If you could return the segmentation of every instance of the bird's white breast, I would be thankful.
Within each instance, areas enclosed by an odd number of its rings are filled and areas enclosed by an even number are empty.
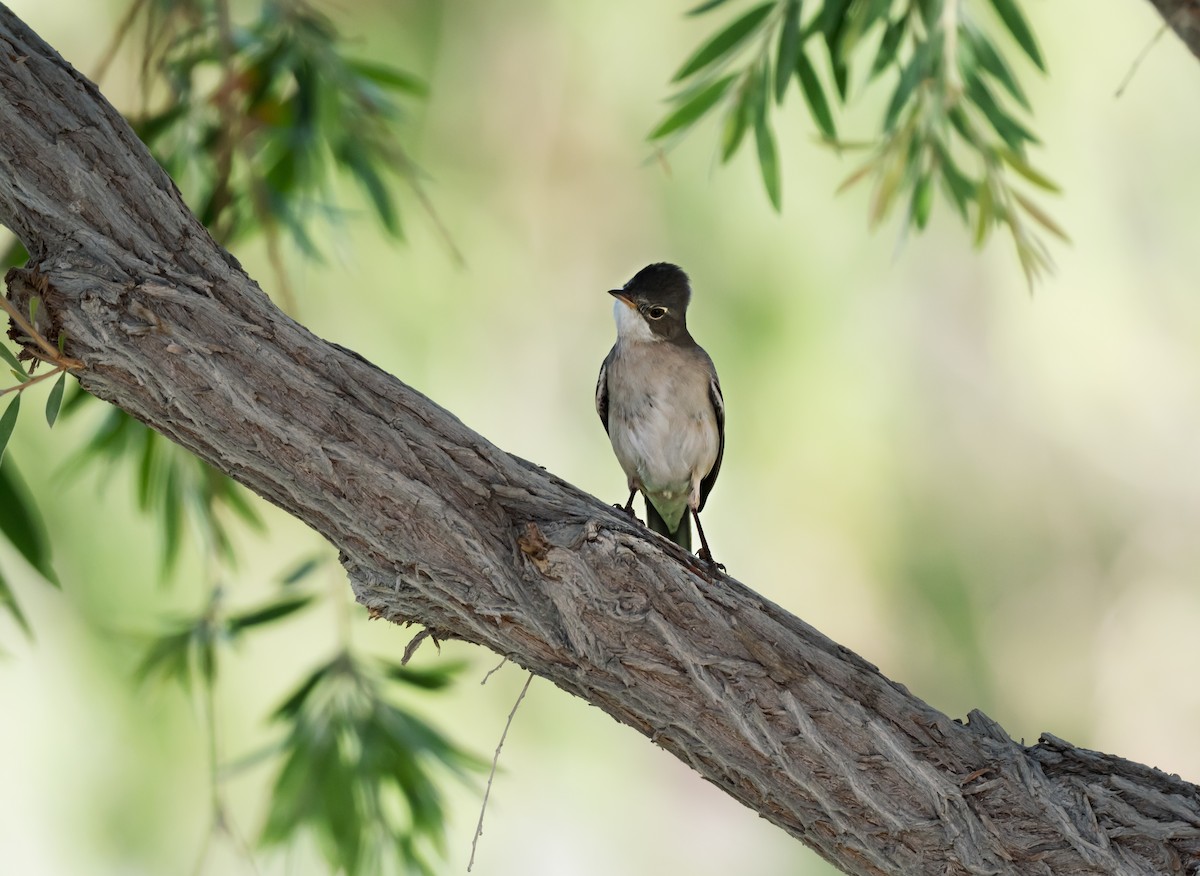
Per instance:
[[[709,396],[709,373],[690,356],[667,342],[633,341],[621,334],[608,370],[609,400],[609,433],[615,453],[628,477],[650,494],[669,525],[679,520],[693,486],[710,471],[715,462],[720,442],[715,414]]]

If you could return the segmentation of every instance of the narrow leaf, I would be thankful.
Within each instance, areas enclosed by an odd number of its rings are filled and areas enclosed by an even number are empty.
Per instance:
[[[832,114],[824,93],[816,74],[803,49],[797,53],[796,66],[796,74],[806,101],[815,121],[824,135],[831,140],[836,140],[837,134]]]
[[[651,132],[648,139],[653,140],[659,139],[675,131],[691,125],[718,102],[733,81],[736,76],[730,75],[714,82],[692,95],[689,99],[672,113]]]
[[[391,66],[365,61],[355,61],[348,65],[351,70],[370,81],[388,88],[422,98],[427,97],[430,90],[426,82],[407,72]]]
[[[800,21],[801,5],[800,0],[788,0],[783,25],[781,29],[777,61],[775,71],[775,98],[777,103],[782,103],[795,66],[800,47]]]
[[[1006,163],[1027,180],[1040,188],[1053,193],[1062,191],[1057,184],[1035,169],[1018,154],[1009,149],[1000,149],[999,153]]]
[[[36,318],[40,304],[40,297],[36,296],[32,296],[29,300],[28,304],[29,322],[36,330],[37,326]]]
[[[886,29],[882,38],[868,78],[873,79],[889,66],[896,58],[899,46],[907,30],[908,17],[907,14],[890,23]]]
[[[6,344],[0,341],[0,355],[11,367],[15,371],[22,382],[28,379],[28,374],[23,366],[17,358],[11,351]]]
[[[6,609],[11,616],[27,637],[32,635],[32,629],[26,617],[22,611],[6,579],[0,574],[0,608]]]
[[[755,122],[755,131],[758,156],[764,185],[771,203],[777,212],[781,209],[781,182],[777,151],[773,134],[765,114],[760,114]]]
[[[925,230],[931,210],[933,190],[932,179],[929,174],[922,174],[917,181],[913,194],[911,204],[911,215],[918,229]]]
[[[818,17],[818,26],[825,36],[832,53],[838,34],[843,26],[846,18],[847,9],[850,5],[851,0],[826,0]]]
[[[1027,110],[1032,109],[1028,99],[1005,61],[985,35],[969,29],[965,31],[969,47],[980,67],[994,78]]]
[[[977,249],[984,243],[995,219],[994,212],[994,204],[990,184],[985,180],[978,188],[977,194],[978,212],[973,243]]]
[[[291,586],[296,584],[308,576],[320,566],[322,562],[322,558],[318,556],[314,556],[303,561],[281,578],[281,584],[285,586]]]
[[[386,674],[393,679],[427,690],[437,690],[442,689],[452,684],[456,675],[467,665],[463,662],[443,663],[431,668],[416,668],[387,661],[380,661]]]
[[[724,4],[728,0],[707,0],[707,1],[684,13],[689,16],[697,16],[707,12]]]
[[[247,628],[271,622],[287,616],[307,606],[313,599],[309,596],[286,599],[267,606],[237,615],[231,616],[228,620],[228,626],[231,633],[236,634]]]
[[[991,0],[991,4],[1015,40],[1040,70],[1046,70],[1043,58],[1032,31],[1018,5],[1017,0]]]
[[[45,414],[49,427],[53,427],[61,407],[65,386],[66,372],[63,372],[55,383],[47,399]]]
[[[1064,230],[1039,207],[1036,203],[1017,192],[1012,192],[1013,197],[1026,211],[1030,216],[1047,230],[1065,242],[1070,242],[1070,238]]]
[[[853,172],[845,179],[839,185],[834,194],[840,194],[852,187],[862,180],[872,171],[876,169],[877,165],[877,161],[872,159]]]
[[[1025,142],[1039,142],[1036,136],[1005,112],[996,101],[990,90],[979,77],[973,77],[967,80],[966,91],[967,95],[988,120],[997,133],[1012,150],[1018,154],[1023,150]]]
[[[46,529],[33,495],[21,477],[14,460],[10,457],[0,463],[0,531],[29,564],[51,584],[58,586],[59,582],[52,565],[51,551]]]
[[[734,104],[726,114],[722,134],[722,146],[721,157],[722,163],[728,162],[738,149],[746,131],[751,111],[751,96],[753,92],[753,80],[747,76],[739,87],[737,96]]]
[[[901,111],[912,95],[916,87],[925,78],[932,51],[932,41],[924,41],[917,47],[902,73],[885,114],[884,129],[889,132],[893,129]]]
[[[938,158],[938,165],[941,171],[941,177],[945,188],[964,222],[968,221],[968,205],[975,197],[976,184],[964,175],[953,160],[941,140],[935,142]]]
[[[756,7],[734,21],[698,49],[684,64],[672,78],[673,82],[681,81],[724,57],[735,49],[755,31],[774,7],[774,2],[767,2]]]
[[[0,416],[0,456],[1,458],[5,449],[10,439],[18,417],[20,405],[21,396],[18,392],[14,397],[2,416]]]

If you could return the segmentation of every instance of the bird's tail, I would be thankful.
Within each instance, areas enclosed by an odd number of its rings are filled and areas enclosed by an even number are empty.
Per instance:
[[[677,528],[674,532],[670,531],[665,521],[650,502],[646,499],[646,522],[649,529],[664,536],[686,550],[690,552],[692,548],[691,543],[691,528],[690,513],[686,509],[681,517]]]

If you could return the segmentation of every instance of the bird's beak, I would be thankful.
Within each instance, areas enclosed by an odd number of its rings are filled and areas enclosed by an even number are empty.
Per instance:
[[[632,299],[627,296],[624,289],[617,289],[615,290],[609,290],[609,294],[613,296],[630,308],[630,309],[636,310],[636,305]]]

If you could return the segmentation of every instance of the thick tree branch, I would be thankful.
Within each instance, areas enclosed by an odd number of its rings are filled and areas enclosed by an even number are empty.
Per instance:
[[[1150,0],[1166,22],[1183,41],[1195,56],[1200,60],[1200,0]]]
[[[859,657],[730,578],[709,581],[694,560],[577,488],[496,448],[437,405],[360,358],[317,338],[278,310],[188,212],[171,182],[97,90],[0,5],[0,221],[15,231],[33,254],[28,267],[9,272],[9,294],[21,306],[36,290],[44,311],[68,336],[67,353],[86,363],[77,375],[85,389],[122,407],[316,529],[338,546],[359,601],[397,623],[416,623],[490,648],[603,709],[670,751],[718,786],[852,874],[1032,874],[1195,873],[1200,866],[1200,789],[1163,773],[1047,738],[1023,748],[979,712],[965,726],[935,711]]]

